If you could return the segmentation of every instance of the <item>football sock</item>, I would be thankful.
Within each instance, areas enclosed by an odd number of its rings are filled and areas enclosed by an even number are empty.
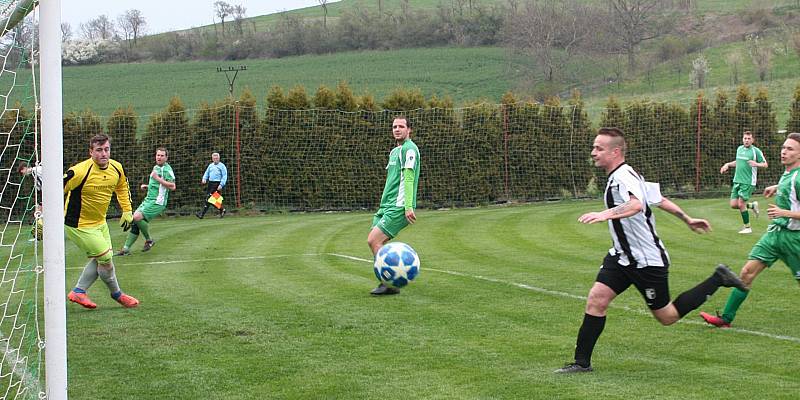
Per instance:
[[[715,273],[711,276],[694,287],[680,294],[673,302],[673,304],[681,318],[704,303],[708,298],[714,294],[721,284],[721,279]]]
[[[133,232],[129,232],[126,240],[123,247],[126,250],[130,249],[133,244],[135,243],[138,238],[138,234],[134,234]]]
[[[579,331],[576,343],[575,356],[575,362],[583,367],[587,367],[591,365],[591,358],[593,349],[603,330],[606,320],[605,316],[601,317],[585,314],[584,319]]]
[[[145,239],[146,240],[150,240],[151,238],[149,232],[149,224],[146,220],[142,219],[142,220],[138,221],[138,225],[141,232]]]
[[[84,293],[98,278],[97,263],[96,259],[92,258],[86,265],[84,269],[79,278],[76,288],[83,290]]]
[[[725,321],[729,323],[733,321],[735,317],[737,311],[748,295],[749,291],[743,291],[737,288],[734,288],[729,296],[727,301],[723,312],[722,317]]]
[[[111,293],[115,293],[120,291],[120,289],[116,279],[115,270],[112,262],[111,268],[97,268],[97,274],[99,275],[100,279],[104,281],[108,288]]]
[[[746,209],[745,211],[741,212],[741,216],[744,224],[745,226],[749,226],[749,213]]]

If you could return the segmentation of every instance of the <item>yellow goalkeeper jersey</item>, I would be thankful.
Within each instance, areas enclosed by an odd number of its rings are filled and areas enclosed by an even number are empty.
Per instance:
[[[110,159],[106,168],[101,168],[90,158],[71,167],[64,176],[65,210],[65,225],[77,228],[85,228],[98,226],[105,223],[107,211],[111,200],[112,194],[116,193],[118,202],[123,212],[132,212],[130,192],[126,176],[120,162]]]

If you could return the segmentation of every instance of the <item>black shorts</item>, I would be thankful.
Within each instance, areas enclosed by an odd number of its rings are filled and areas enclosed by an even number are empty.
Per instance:
[[[220,183],[220,181],[208,181],[207,184],[207,191],[206,191],[208,196],[212,195],[215,191],[219,191],[217,189]]]
[[[600,282],[608,286],[618,295],[624,292],[630,285],[634,285],[642,295],[648,307],[652,310],[661,309],[670,303],[670,299],[668,283],[668,267],[649,266],[644,268],[637,268],[634,266],[625,266],[618,263],[618,256],[613,256],[608,254],[605,258],[596,278],[596,282]]]

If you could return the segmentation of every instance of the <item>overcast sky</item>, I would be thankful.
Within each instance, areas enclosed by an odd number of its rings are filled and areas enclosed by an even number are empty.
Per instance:
[[[147,34],[183,29],[211,24],[214,22],[215,15],[213,9],[214,0],[62,0],[62,21],[70,23],[74,32],[78,32],[78,25],[100,15],[105,14],[113,21],[128,9],[139,9],[147,21]],[[243,5],[246,9],[246,16],[250,17],[318,5],[318,0],[225,0],[232,5]],[[336,0],[329,0],[330,4]]]

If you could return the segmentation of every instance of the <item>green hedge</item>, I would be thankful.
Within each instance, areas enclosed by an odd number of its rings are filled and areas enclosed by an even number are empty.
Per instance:
[[[162,112],[149,116],[143,131],[137,126],[139,118],[131,108],[120,109],[105,120],[88,110],[64,116],[65,168],[87,157],[87,140],[97,131],[107,131],[112,138],[112,157],[124,164],[133,189],[145,180],[152,166],[155,147],[167,147],[179,189],[171,196],[170,208],[186,211],[200,207],[203,199],[202,175],[213,151],[220,152],[229,172],[229,182],[224,194],[228,204],[257,209],[316,210],[375,209],[384,184],[387,156],[394,144],[390,128],[393,117],[404,113],[413,123],[412,138],[420,148],[422,169],[418,203],[423,207],[469,206],[510,201],[530,201],[597,196],[606,176],[591,164],[590,152],[596,126],[619,126],[625,131],[629,142],[628,162],[649,180],[661,182],[667,193],[723,192],[732,177],[718,173],[722,163],[732,160],[744,129],[753,131],[771,166],[760,174],[761,187],[780,176],[779,151],[784,135],[778,134],[774,108],[763,88],[753,97],[746,86],[739,88],[733,101],[722,91],[709,100],[701,92],[691,106],[640,100],[623,105],[611,98],[598,124],[592,124],[577,93],[565,104],[553,99],[544,104],[517,100],[510,92],[497,104],[477,103],[454,109],[449,99],[426,98],[417,90],[398,89],[377,106],[368,93],[355,97],[345,83],[333,90],[321,86],[311,98],[304,87],[296,86],[287,92],[276,86],[268,91],[265,107],[259,107],[255,96],[247,90],[238,100],[229,98],[188,111],[179,98],[173,98]],[[796,131],[800,125],[800,92],[798,88],[786,128]],[[137,202],[143,193],[132,189]]]

